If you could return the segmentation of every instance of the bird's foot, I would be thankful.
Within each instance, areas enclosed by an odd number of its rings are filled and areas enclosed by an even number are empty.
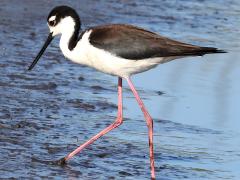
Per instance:
[[[67,164],[66,158],[64,157],[60,159],[55,162],[57,165],[63,166]]]

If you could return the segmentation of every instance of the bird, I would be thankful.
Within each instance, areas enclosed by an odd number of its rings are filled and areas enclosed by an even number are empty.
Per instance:
[[[43,46],[34,60],[29,67],[28,70],[32,70],[50,43],[57,35],[61,35],[59,45],[62,52],[65,57],[75,63],[91,67],[104,73],[118,77],[118,107],[116,120],[110,125],[91,138],[59,161],[62,164],[64,164],[81,151],[102,136],[121,125],[123,122],[122,84],[122,79],[126,80],[132,92],[136,99],[139,106],[143,113],[148,129],[149,148],[150,170],[152,180],[156,179],[155,170],[153,144],[153,120],[140,97],[131,79],[133,75],[147,71],[155,67],[160,64],[168,62],[176,59],[197,56],[202,56],[206,54],[221,53],[225,53],[226,51],[211,47],[203,47],[177,41],[160,35],[156,33],[136,26],[125,24],[106,24],[88,28],[84,30],[81,29],[81,21],[77,12],[71,7],[63,5],[52,8],[47,18],[47,22],[50,32]]]

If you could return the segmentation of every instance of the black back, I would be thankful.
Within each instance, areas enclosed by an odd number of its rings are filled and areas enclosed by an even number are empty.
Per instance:
[[[219,53],[224,52],[215,48],[209,47],[201,47],[176,41],[159,35],[155,33],[133,26],[129,25],[117,24],[111,25],[99,26],[92,28],[92,32],[90,35],[90,43],[94,46],[98,48],[103,49],[111,53],[123,58],[137,60],[148,58],[160,57],[179,56],[201,56],[205,54],[212,53]]]

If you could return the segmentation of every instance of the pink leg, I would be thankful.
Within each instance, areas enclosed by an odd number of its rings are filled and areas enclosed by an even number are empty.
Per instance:
[[[135,88],[133,84],[130,79],[131,78],[127,78],[127,81],[137,101],[143,113],[147,123],[149,136],[149,142],[150,158],[151,175],[151,179],[154,180],[155,180],[155,173],[154,160],[153,143],[153,121],[150,115],[144,106],[144,105],[138,94],[138,93]]]
[[[118,112],[116,121],[112,124],[106,128],[96,135],[86,142],[80,146],[75,150],[69,154],[64,158],[60,160],[60,164],[63,164],[70,159],[75,155],[81,151],[86,147],[91,144],[99,138],[113,129],[117,127],[122,124],[123,120],[122,105],[122,78],[119,77],[118,80]]]

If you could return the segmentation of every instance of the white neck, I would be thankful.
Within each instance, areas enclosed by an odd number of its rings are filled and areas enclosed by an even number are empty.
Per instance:
[[[72,33],[63,33],[61,36],[59,46],[60,44],[60,48],[65,56],[67,56],[65,55],[71,52],[69,48],[69,42],[72,35]]]
[[[89,38],[91,31],[86,31],[83,35],[81,39],[79,40],[74,48],[75,49],[69,50],[68,43],[71,37],[70,33],[68,33],[62,34],[60,41],[60,47],[65,57],[69,59],[74,62],[85,65],[91,66],[92,61],[89,61],[89,47],[91,47],[91,46],[89,42]]]
[[[70,17],[68,17],[64,18],[61,22],[61,27],[60,25],[61,31],[60,45],[59,43],[60,47],[60,48],[65,56],[68,57],[71,52],[69,48],[69,44],[70,38],[71,38],[73,34],[75,29],[74,28],[75,24],[74,20]]]

